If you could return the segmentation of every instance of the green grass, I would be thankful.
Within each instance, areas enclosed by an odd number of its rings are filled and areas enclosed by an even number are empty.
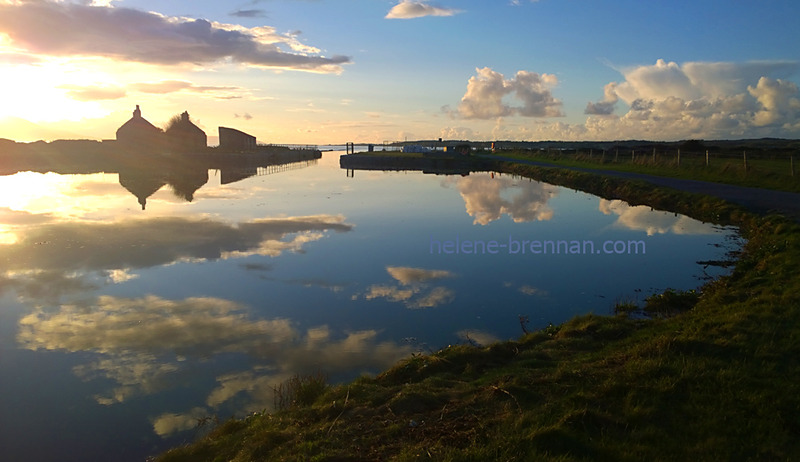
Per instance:
[[[584,315],[512,341],[481,347],[459,344],[432,354],[412,356],[374,378],[363,377],[347,384],[315,389],[314,399],[271,414],[265,413],[223,423],[203,439],[160,455],[159,461],[302,461],[388,460],[487,461],[643,461],[796,460],[800,451],[800,225],[781,217],[756,217],[721,201],[588,174],[505,164],[503,170],[638,203],[669,204],[663,208],[721,223],[738,225],[747,243],[731,275],[706,284],[699,293],[669,291],[647,300],[646,306],[661,314],[650,320],[634,319],[623,313],[613,316]]]
[[[563,154],[559,153],[549,154],[537,151],[499,151],[495,154],[525,160],[533,160],[552,163],[557,165],[602,170],[609,170],[640,173],[669,177],[789,191],[800,192],[800,152],[794,159],[794,177],[791,169],[790,156],[786,154],[761,155],[757,157],[751,154],[747,161],[746,171],[742,153],[710,154],[708,166],[705,162],[705,154],[695,153],[684,153],[678,166],[677,152],[656,154],[655,160],[652,155],[643,152],[633,158],[630,151],[615,156],[615,152],[595,152],[591,155],[587,152]]]

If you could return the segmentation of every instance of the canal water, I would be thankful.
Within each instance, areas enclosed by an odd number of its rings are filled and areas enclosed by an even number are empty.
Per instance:
[[[483,344],[521,336],[523,324],[530,331],[586,313],[611,314],[614,302],[637,300],[667,288],[692,289],[720,271],[699,262],[723,259],[738,243],[735,230],[523,178],[489,172],[452,176],[408,172],[346,171],[339,168],[339,152],[326,152],[321,159],[268,168],[193,173],[187,178],[125,173],[64,174],[23,172],[0,177],[0,446],[3,459],[34,461],[139,460],[196,437],[199,422],[272,409],[275,387],[296,374],[326,374],[333,383],[380,371],[412,353],[433,351],[457,343]]]

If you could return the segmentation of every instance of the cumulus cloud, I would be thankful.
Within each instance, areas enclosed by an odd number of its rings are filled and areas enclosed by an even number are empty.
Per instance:
[[[163,65],[188,64],[211,64],[225,60],[255,66],[329,73],[342,72],[342,65],[352,62],[348,56],[322,57],[319,49],[302,44],[294,35],[279,34],[271,27],[246,28],[241,26],[212,22],[206,20],[171,17],[129,8],[91,5],[65,2],[23,2],[0,3],[0,32],[9,38],[13,46],[31,54],[62,57],[87,56]]]
[[[800,98],[798,98],[798,86],[794,83],[781,80],[780,79],[774,80],[767,77],[761,77],[755,87],[748,85],[748,92],[757,100],[760,105],[760,109],[754,114],[753,123],[757,126],[762,126],[791,121],[798,115],[800,115]]]
[[[451,16],[460,12],[456,9],[436,7],[423,2],[419,2],[408,0],[403,0],[392,8],[385,17],[387,19],[410,19],[428,16]]]
[[[564,115],[561,111],[562,102],[552,96],[550,88],[559,82],[554,75],[533,73],[528,71],[518,71],[516,75],[510,79],[506,79],[504,75],[487,67],[481,69],[476,68],[477,75],[470,78],[467,85],[467,89],[459,104],[456,115],[469,119],[486,119],[517,115],[525,117],[559,117]],[[506,101],[506,96],[516,100],[521,104],[513,106]]]
[[[493,177],[486,175],[470,175],[457,179],[456,183],[465,205],[467,213],[474,218],[473,224],[486,225],[499,219],[504,215],[509,215],[514,222],[544,221],[549,220],[553,217],[553,211],[547,205],[548,200],[557,195],[557,189],[553,186],[537,182],[519,181],[507,176]]]
[[[590,115],[584,125],[569,127],[568,139],[586,138],[601,139],[645,138],[664,139],[763,137],[796,135],[800,128],[796,121],[800,114],[800,95],[797,84],[787,79],[800,70],[800,62],[792,61],[725,63],[692,62],[680,64],[659,59],[654,65],[637,66],[622,71],[625,80],[606,84],[603,101],[587,104],[586,113]],[[615,106],[620,100],[628,105],[628,111],[620,117],[592,117],[613,115]]]
[[[617,102],[619,98],[616,94],[615,87],[616,89],[616,83],[612,82],[605,86],[604,91],[604,99],[595,103],[589,102],[585,110],[585,114],[596,115],[608,115],[613,114]]]
[[[623,201],[600,199],[598,208],[604,215],[618,215],[615,225],[631,230],[644,231],[649,236],[668,233],[684,235],[699,235],[716,233],[713,226],[693,219],[689,217],[661,211],[654,211],[648,206],[632,206]]]

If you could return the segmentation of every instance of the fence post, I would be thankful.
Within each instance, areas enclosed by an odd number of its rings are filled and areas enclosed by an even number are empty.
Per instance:
[[[791,176],[794,177],[795,175],[794,165],[793,160],[793,156],[790,156],[790,168]]]
[[[680,147],[677,152],[677,166],[680,167]]]
[[[705,154],[706,158],[706,166],[709,166],[709,152],[707,149]]]
[[[743,151],[744,169],[746,173],[747,171],[747,162],[746,151]]]
[[[618,159],[618,154],[619,152],[618,147],[615,152],[615,156],[614,161],[616,163]]]
[[[632,150],[632,163],[635,162],[635,150]]]
[[[654,146],[653,151],[653,156],[652,161],[654,165],[656,161],[656,149]]]

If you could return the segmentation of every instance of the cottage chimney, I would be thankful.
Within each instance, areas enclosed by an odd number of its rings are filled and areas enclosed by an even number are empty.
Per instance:
[[[136,105],[136,107],[134,111],[133,112],[133,117],[136,118],[141,118],[141,111],[139,105]]]
[[[184,122],[188,122],[189,120],[189,116],[188,111],[184,111],[181,115],[181,120]]]

